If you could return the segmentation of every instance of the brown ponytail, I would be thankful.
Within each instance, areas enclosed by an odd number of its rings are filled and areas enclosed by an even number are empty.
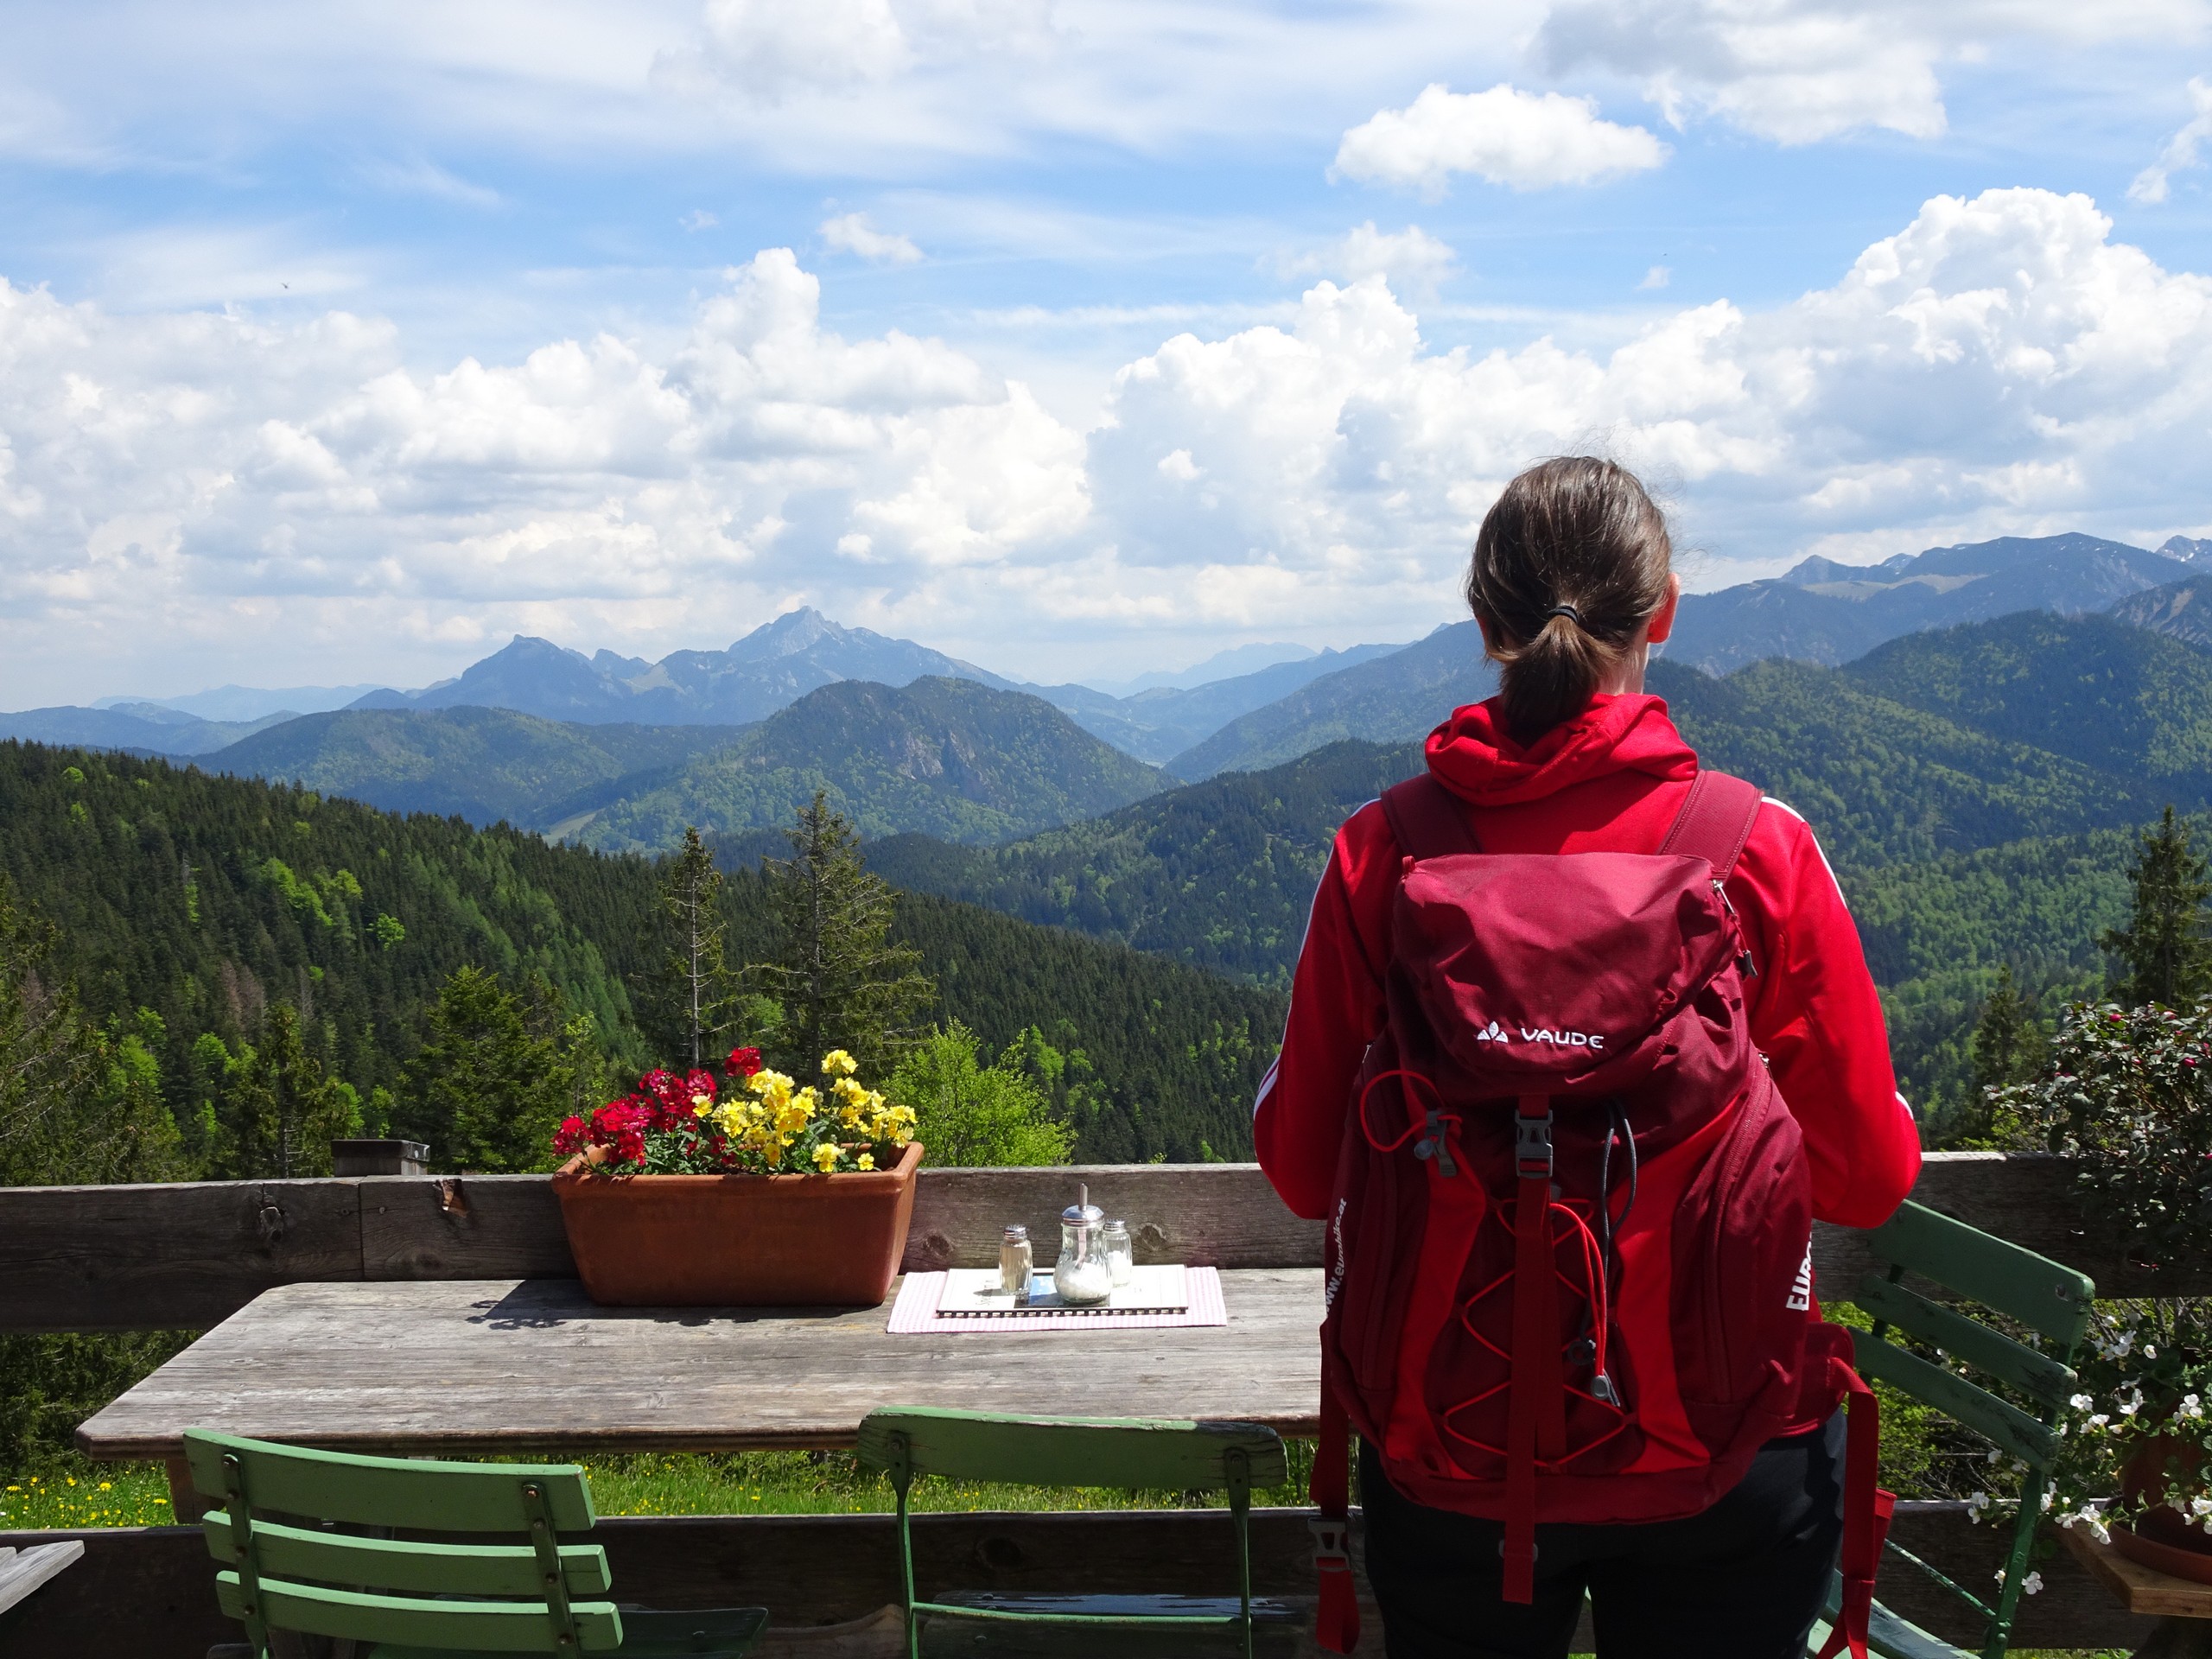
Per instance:
[[[1638,632],[1666,601],[1672,550],[1663,516],[1632,474],[1608,461],[1570,456],[1544,461],[1515,477],[1487,513],[1478,535],[1465,587],[1469,607],[1485,626],[1488,655],[1500,664],[1503,717],[1514,737],[1525,744],[1582,711],[1604,678],[1626,658]]]

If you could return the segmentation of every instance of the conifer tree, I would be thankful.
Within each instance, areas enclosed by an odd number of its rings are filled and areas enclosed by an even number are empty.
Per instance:
[[[2100,947],[2120,958],[2126,969],[2114,983],[2113,995],[2126,1006],[2189,1007],[2212,988],[2212,941],[2206,938],[2204,905],[2212,890],[2205,861],[2192,850],[2186,829],[2168,804],[2156,830],[2143,836],[2137,857],[2128,870],[2133,890],[2129,926],[2107,931],[2099,938]]]
[[[671,950],[644,989],[644,1020],[667,1063],[696,1069],[716,1058],[723,1040],[741,1033],[747,1012],[741,981],[727,962],[727,926],[721,903],[723,879],[696,826],[688,826],[681,849],[667,864],[661,887],[661,906],[674,931]]]
[[[83,1018],[73,986],[48,980],[55,930],[17,906],[6,877],[0,874],[0,1185],[160,1180],[188,1175],[173,1118],[161,1099],[157,1055],[164,1030],[158,1016],[143,1008],[130,1025],[118,1017],[103,1028]]]
[[[772,1046],[780,1064],[798,1076],[811,1076],[826,1052],[841,1047],[855,1056],[865,1072],[879,1072],[905,1043],[904,1023],[935,1000],[935,986],[918,971],[918,951],[887,943],[893,916],[891,888],[862,867],[857,836],[843,817],[828,807],[819,791],[785,834],[794,854],[790,859],[765,861],[778,931],[777,956],[751,969],[755,984],[780,1005],[783,1020]]]
[[[408,1065],[393,1107],[393,1132],[429,1145],[433,1166],[446,1172],[520,1173],[549,1166],[551,1134],[561,1119],[577,1108],[579,1070],[593,1071],[597,1058],[588,1046],[588,1030],[567,1019],[557,990],[541,979],[532,979],[524,996],[507,990],[497,974],[470,964],[448,976],[429,1014],[430,1038]]]
[[[358,1095],[351,1086],[328,1075],[321,1061],[306,1046],[300,1012],[291,1001],[280,1000],[270,1003],[259,1046],[241,1042],[233,1052],[211,1033],[201,1037],[195,1053],[215,1084],[214,1113],[219,1130],[215,1173],[220,1179],[295,1178],[328,1174],[332,1166],[331,1141],[356,1133],[361,1122]]]
[[[1984,1003],[1970,1042],[1974,1079],[1978,1090],[2004,1087],[2032,1080],[2040,1071],[2048,1045],[2031,999],[2020,991],[2010,964],[2001,969],[1999,982]]]

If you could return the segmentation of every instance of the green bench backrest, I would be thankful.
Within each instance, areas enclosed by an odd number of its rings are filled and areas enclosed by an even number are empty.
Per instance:
[[[223,1503],[201,1522],[211,1554],[231,1569],[218,1574],[219,1597],[226,1612],[245,1622],[257,1645],[266,1627],[412,1646],[493,1652],[610,1652],[622,1643],[620,1618],[604,1597],[612,1584],[602,1548],[559,1543],[559,1532],[589,1530],[595,1519],[584,1473],[574,1465],[458,1465],[334,1453],[188,1430],[185,1446],[196,1491]],[[417,1541],[334,1529],[340,1526],[378,1530],[502,1535],[499,1542]],[[564,1624],[576,1638],[573,1649],[560,1641]]]
[[[871,1412],[860,1425],[859,1450],[864,1464],[894,1471],[899,1459],[897,1437],[903,1436],[908,1472],[1032,1485],[1212,1490],[1232,1485],[1231,1463],[1242,1460],[1248,1486],[1271,1486],[1287,1478],[1282,1440],[1272,1430],[1253,1424],[1159,1420],[1042,1418],[945,1409],[895,1408]]]
[[[2056,1438],[2048,1424],[2078,1384],[2068,1362],[2086,1328],[2095,1294],[2088,1276],[1915,1203],[1906,1202],[1889,1223],[1868,1236],[1872,1253],[1892,1270],[1864,1278],[1852,1298],[1866,1313],[2018,1390],[2041,1408],[2033,1414],[1986,1389],[1886,1341],[1862,1333],[1856,1344],[1861,1372],[1885,1380],[1986,1434],[1995,1445],[2042,1470],[2056,1454]],[[1906,1271],[2031,1328],[2056,1344],[2057,1356],[2039,1351],[1897,1281]]]

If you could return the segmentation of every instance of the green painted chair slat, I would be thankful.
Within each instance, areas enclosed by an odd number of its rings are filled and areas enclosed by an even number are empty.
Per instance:
[[[690,1612],[620,1609],[623,1627],[622,1643],[611,1659],[700,1659],[700,1656],[741,1655],[758,1638],[767,1620],[766,1610],[756,1607]],[[382,1643],[369,1651],[365,1659],[479,1659],[478,1656],[461,1650]]]
[[[2095,1291],[2088,1276],[1920,1205],[1907,1200],[1888,1223],[1868,1236],[1868,1243],[1875,1255],[2023,1323],[2071,1348],[2084,1332]]]
[[[2047,1466],[2056,1453],[2056,1440],[2054,1432],[2024,1412],[1961,1377],[1887,1342],[1867,1338],[1855,1343],[1855,1367],[1866,1378],[1885,1381],[1986,1435],[2001,1449],[2038,1467]]]
[[[1865,1312],[1936,1346],[1952,1357],[2023,1390],[2047,1408],[2057,1408],[2078,1387],[2077,1373],[2069,1366],[1910,1290],[1871,1274],[1861,1281],[1851,1300]]]
[[[342,1522],[458,1532],[495,1531],[520,1534],[529,1526],[521,1489],[527,1480],[542,1484],[556,1530],[588,1530],[596,1522],[583,1472],[575,1465],[462,1465],[319,1452],[195,1431],[187,1435],[187,1452],[196,1491],[219,1499],[227,1496],[221,1459],[226,1452],[240,1458],[254,1508]]]
[[[1242,1630],[1243,1614],[1099,1613],[979,1605],[966,1602],[943,1603],[918,1600],[912,1604],[912,1611],[944,1613],[971,1619],[1103,1627],[1180,1626],[1185,1628]]]
[[[517,1603],[452,1601],[382,1596],[263,1577],[257,1617],[270,1627],[305,1633],[454,1649],[472,1653],[550,1653],[556,1649],[544,1607]],[[571,1603],[580,1651],[613,1655],[622,1646],[622,1618],[611,1602]],[[229,1571],[218,1575],[219,1599],[225,1613],[237,1619],[247,1618],[238,1574]]]
[[[863,1461],[876,1468],[891,1467],[891,1436],[905,1434],[912,1473],[1035,1485],[1217,1490],[1226,1484],[1226,1453],[1243,1451],[1252,1486],[1276,1485],[1287,1478],[1281,1440],[1272,1431],[1249,1424],[1155,1420],[1047,1418],[929,1408],[901,1408],[871,1412],[861,1425],[859,1448]]]
[[[225,1499],[203,1518],[202,1535],[218,1563],[217,1588],[223,1611],[245,1624],[249,1652],[267,1659],[272,1631],[346,1638],[385,1659],[462,1659],[512,1653],[607,1655],[612,1659],[742,1659],[766,1623],[766,1609],[618,1612],[603,1548],[560,1541],[563,1524],[586,1530],[595,1520],[587,1481],[574,1465],[456,1465],[330,1453],[187,1429],[184,1439],[197,1486]],[[400,1533],[504,1533],[498,1540],[396,1537]]]
[[[888,1472],[894,1488],[908,1659],[920,1659],[921,1613],[968,1621],[986,1630],[1040,1627],[1080,1635],[1112,1631],[1118,1656],[1170,1651],[1167,1637],[1212,1630],[1234,1631],[1246,1659],[1255,1655],[1255,1618],[1250,1582],[1249,1506],[1253,1486],[1278,1484],[1287,1477],[1281,1437],[1260,1425],[1134,1419],[1066,1418],[896,1407],[871,1411],[860,1426],[861,1462]],[[912,1480],[925,1473],[1036,1485],[1146,1487],[1227,1491],[1237,1544],[1239,1586],[1236,1615],[1226,1619],[1190,1609],[1137,1614],[1127,1607],[1062,1597],[925,1601],[916,1594],[909,1501]]]
[[[278,1576],[416,1594],[461,1593],[482,1596],[539,1596],[543,1585],[535,1551],[528,1546],[435,1543],[368,1538],[341,1533],[308,1530],[257,1519],[252,1528],[263,1572]],[[594,1545],[558,1546],[566,1588],[573,1598],[603,1595],[612,1588],[604,1548]],[[228,1512],[218,1509],[204,1516],[201,1523],[212,1557],[227,1565],[237,1558],[233,1531]]]

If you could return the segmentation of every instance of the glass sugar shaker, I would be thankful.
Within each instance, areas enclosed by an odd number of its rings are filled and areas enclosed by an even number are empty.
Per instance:
[[[1054,1288],[1062,1301],[1071,1306],[1096,1305],[1109,1300],[1114,1286],[1103,1242],[1103,1211],[1088,1202],[1087,1185],[1079,1187],[1078,1202],[1062,1211],[1060,1254],[1053,1273]]]
[[[1127,1224],[1122,1219],[1114,1218],[1104,1221],[1102,1229],[1102,1240],[1109,1267],[1111,1284],[1117,1288],[1130,1283],[1134,1272],[1133,1246]]]
[[[1027,1227],[1017,1224],[1004,1227],[1000,1254],[1000,1291],[1026,1300],[1033,1268],[1033,1254]]]

